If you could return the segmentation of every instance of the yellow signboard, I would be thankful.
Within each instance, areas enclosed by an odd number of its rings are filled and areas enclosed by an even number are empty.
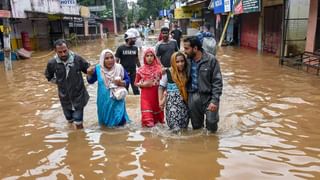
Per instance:
[[[182,19],[197,18],[201,17],[202,13],[201,8],[201,6],[186,6],[188,7],[177,8],[175,9],[174,14],[174,18],[177,19]]]

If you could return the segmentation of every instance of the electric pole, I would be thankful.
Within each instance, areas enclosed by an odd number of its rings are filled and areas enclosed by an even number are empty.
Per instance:
[[[4,58],[5,70],[8,71],[12,70],[11,53],[10,31],[11,32],[9,17],[7,18],[3,18],[3,31],[4,49]],[[9,0],[4,0],[3,5],[3,9],[6,10],[10,11],[9,6]]]
[[[115,13],[115,5],[114,0],[112,0],[113,14],[114,28],[114,34],[117,35],[118,35],[117,30],[116,14]]]

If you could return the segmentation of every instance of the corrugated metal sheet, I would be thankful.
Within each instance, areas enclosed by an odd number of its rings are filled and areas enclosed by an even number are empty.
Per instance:
[[[247,14],[242,14],[241,17],[241,46],[249,47],[257,49],[258,43],[258,35],[259,17],[259,13],[251,13]]]

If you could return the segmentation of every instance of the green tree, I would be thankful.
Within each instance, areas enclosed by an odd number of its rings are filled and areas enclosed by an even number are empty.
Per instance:
[[[105,19],[107,18],[111,18],[113,17],[112,8],[112,0],[77,0],[78,4],[86,6],[104,5],[106,6],[106,10],[102,12],[97,13],[98,16]],[[127,0],[115,0],[115,8],[116,16],[117,18],[122,19],[127,16],[128,8],[127,4]]]
[[[139,10],[137,13],[139,17],[139,20],[141,20],[149,18],[151,15],[153,18],[158,17],[159,11],[165,9],[169,9],[170,6],[172,2],[170,1],[172,0],[138,0],[137,3],[140,8],[137,10]]]

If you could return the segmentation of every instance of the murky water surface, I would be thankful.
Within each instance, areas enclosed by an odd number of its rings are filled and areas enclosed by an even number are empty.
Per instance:
[[[218,133],[214,135],[208,134],[203,130],[193,131],[189,130],[180,134],[172,134],[164,127],[158,126],[151,129],[144,129],[140,127],[139,97],[128,96],[127,101],[128,111],[133,123],[122,128],[116,129],[110,129],[99,126],[97,122],[96,107],[96,85],[87,86],[91,98],[85,110],[85,130],[75,130],[66,123],[58,100],[56,86],[47,83],[43,75],[48,58],[52,56],[52,52],[39,52],[34,54],[34,59],[14,62],[14,71],[6,74],[2,63],[0,66],[0,178],[9,179],[100,179],[104,178],[109,179],[320,179],[320,135],[319,131],[320,123],[320,78],[316,76],[292,69],[279,67],[277,59],[268,55],[260,55],[251,50],[227,47],[219,50],[218,55],[222,68],[224,80],[224,88],[221,105],[221,120]],[[108,47],[114,50],[118,40],[112,39],[108,41],[88,43],[72,49],[95,64],[101,49]]]

